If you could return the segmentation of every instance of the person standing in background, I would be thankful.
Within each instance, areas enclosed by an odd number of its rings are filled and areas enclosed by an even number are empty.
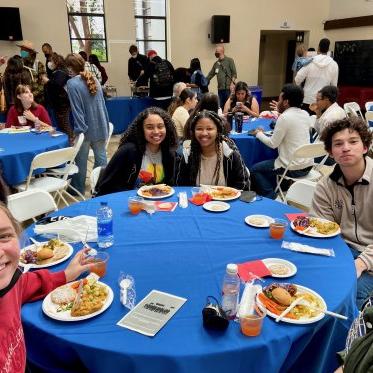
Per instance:
[[[74,120],[74,133],[76,136],[83,132],[85,138],[75,160],[79,170],[78,174],[74,175],[72,179],[72,184],[80,193],[84,195],[89,149],[92,148],[94,153],[94,168],[100,166],[106,166],[107,160],[105,145],[109,134],[109,119],[101,86],[99,82],[90,71],[85,70],[85,60],[78,54],[69,54],[65,60],[70,77],[66,85],[69,99]]]
[[[42,46],[42,51],[46,59],[45,65],[48,78],[50,79],[53,71],[49,69],[48,64],[48,63],[51,59],[53,52],[52,46],[48,43],[44,43]]]
[[[312,59],[311,63],[301,68],[296,75],[294,80],[297,85],[301,85],[304,81],[304,98],[302,106],[302,109],[307,111],[311,114],[314,114],[309,110],[309,105],[316,102],[316,95],[323,87],[328,85],[337,86],[338,80],[338,71],[339,69],[337,63],[330,57],[327,54],[329,50],[330,40],[326,38],[320,40],[318,50],[319,54]]]
[[[135,83],[135,87],[143,86],[147,86],[147,80],[144,74],[148,66],[149,61],[146,56],[139,53],[136,45],[131,45],[129,49],[129,53],[131,54],[131,58],[128,59],[128,76],[131,83]]]
[[[100,72],[96,66],[88,62],[88,57],[86,52],[84,51],[80,51],[79,54],[84,60],[85,62],[84,69],[92,73],[101,84],[102,77]]]
[[[107,82],[108,78],[108,76],[105,69],[101,64],[97,56],[98,55],[92,54],[89,57],[89,63],[92,65],[96,66],[99,71],[100,71],[102,79],[101,80],[101,85],[103,85]]]
[[[210,82],[212,78],[216,75],[218,84],[218,94],[220,103],[220,107],[223,109],[225,103],[234,89],[235,81],[237,77],[237,73],[234,61],[232,58],[225,56],[224,46],[220,45],[217,45],[215,51],[215,56],[218,60],[215,62],[207,76],[207,80]]]

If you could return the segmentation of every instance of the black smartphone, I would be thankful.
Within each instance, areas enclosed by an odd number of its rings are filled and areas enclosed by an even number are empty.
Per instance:
[[[250,203],[255,201],[257,195],[256,192],[252,191],[245,191],[241,192],[241,195],[239,199],[244,202]]]

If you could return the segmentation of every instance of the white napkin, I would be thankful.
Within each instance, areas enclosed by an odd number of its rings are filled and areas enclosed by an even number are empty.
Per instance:
[[[43,225],[35,225],[34,232],[39,235],[45,235],[50,234],[55,235],[59,235],[61,240],[71,243],[78,242],[97,242],[97,221],[96,217],[88,216],[84,215],[80,215],[75,217],[62,220]]]
[[[304,253],[308,253],[312,254],[330,256],[334,257],[335,255],[334,250],[332,249],[326,249],[318,248],[311,246],[298,243],[292,242],[283,241],[281,246],[282,248]]]

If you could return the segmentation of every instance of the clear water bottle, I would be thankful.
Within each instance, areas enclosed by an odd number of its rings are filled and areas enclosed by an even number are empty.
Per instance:
[[[97,222],[98,244],[99,248],[107,248],[113,245],[114,241],[113,230],[113,213],[111,208],[107,204],[107,202],[101,202],[101,206],[97,211]]]
[[[234,319],[237,311],[238,302],[239,298],[240,286],[240,280],[238,274],[238,269],[236,264],[228,264],[226,268],[226,273],[224,277],[222,289],[222,308],[226,313],[229,319]]]

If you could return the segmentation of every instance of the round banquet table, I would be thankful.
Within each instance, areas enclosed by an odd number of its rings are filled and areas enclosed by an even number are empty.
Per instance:
[[[265,132],[271,130],[270,125],[272,119],[260,118],[251,118],[244,121],[243,126],[243,132],[239,134],[237,133],[231,133],[230,137],[236,144],[247,167],[249,168],[260,161],[277,158],[278,154],[277,149],[272,149],[264,144],[254,136],[248,134],[248,132],[262,126]]]
[[[115,245],[107,250],[110,255],[107,273],[102,280],[112,288],[115,294],[113,303],[103,314],[81,322],[62,322],[51,319],[43,314],[40,301],[23,305],[22,316],[29,361],[48,372],[228,372],[331,372],[337,365],[335,352],[343,349],[348,329],[357,312],[355,304],[356,278],[352,255],[341,237],[321,239],[303,237],[288,229],[283,239],[335,250],[335,258],[293,252],[281,248],[281,240],[269,239],[268,230],[253,228],[245,224],[244,218],[250,214],[265,213],[274,217],[283,217],[284,213],[298,210],[272,200],[265,199],[251,203],[230,201],[231,209],[224,213],[212,213],[191,204],[185,209],[178,208],[173,212],[156,212],[152,217],[143,212],[135,216],[129,214],[126,200],[136,191],[128,191],[104,196],[73,205],[54,214],[67,216],[94,215],[101,201],[107,201],[113,209]],[[201,313],[209,294],[220,298],[222,280],[227,263],[238,263],[268,257],[278,257],[292,261],[298,268],[296,275],[288,281],[311,288],[324,298],[330,310],[349,316],[348,322],[327,316],[315,324],[301,325],[277,323],[269,317],[265,319],[261,335],[257,337],[246,337],[241,334],[238,323],[231,322],[227,331],[222,333],[208,331],[203,328]],[[154,289],[187,298],[186,302],[170,321],[152,338],[115,325],[128,311],[120,304],[118,278],[121,270],[135,278],[138,301]],[[53,270],[62,270],[65,264],[57,265]],[[274,279],[266,277],[265,284],[272,283]],[[176,194],[166,200],[176,201]],[[175,188],[185,190],[190,194],[190,188]],[[75,251],[83,246],[76,244]]]
[[[43,152],[63,148],[69,146],[68,138],[65,134],[55,137],[53,137],[47,132],[36,134],[32,132],[26,133],[16,133],[12,134],[4,133],[0,133],[0,169],[3,173],[3,177],[9,185],[15,185],[24,181],[27,177],[29,173],[31,162],[36,155]]]

